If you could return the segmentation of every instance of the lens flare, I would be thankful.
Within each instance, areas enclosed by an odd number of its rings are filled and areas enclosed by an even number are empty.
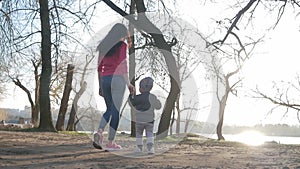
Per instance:
[[[252,131],[253,130],[249,131],[246,131],[237,135],[236,141],[244,143],[248,145],[254,146],[258,146],[264,144],[265,140],[265,135],[260,132],[256,131]]]

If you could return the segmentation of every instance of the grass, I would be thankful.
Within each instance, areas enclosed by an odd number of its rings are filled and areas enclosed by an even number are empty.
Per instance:
[[[51,132],[48,130],[41,129],[37,127],[23,128],[11,127],[6,128],[0,129],[3,131],[7,131],[22,132]],[[66,134],[68,135],[72,135],[76,136],[74,135],[83,136],[88,135],[87,133],[83,133],[75,131],[53,131],[52,132],[56,133]]]
[[[77,136],[85,136],[89,134],[85,133],[74,131],[58,131],[58,133],[70,135]]]

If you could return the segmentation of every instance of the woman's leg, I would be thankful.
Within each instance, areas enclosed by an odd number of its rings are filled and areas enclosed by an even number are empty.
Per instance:
[[[110,109],[112,104],[111,85],[111,77],[107,76],[105,76],[101,78],[101,82],[100,83],[102,90],[102,94],[104,98],[106,106],[106,110],[104,114],[102,115],[97,133],[94,134],[94,140],[93,144],[95,148],[100,149],[102,149],[103,139],[103,132],[107,124],[110,119],[111,115],[111,109]]]
[[[101,78],[101,82],[102,94],[104,98],[106,106],[106,110],[102,117],[100,122],[99,129],[101,129],[103,131],[108,122],[109,122],[111,115],[112,110],[111,110],[113,103],[112,95],[111,90],[111,82],[112,76],[105,76]]]
[[[109,135],[108,139],[111,143],[115,138],[116,133],[119,123],[120,114],[119,114],[123,101],[124,94],[126,86],[126,84],[124,78],[121,76],[113,76],[111,83],[111,88],[112,102],[110,110],[111,114],[111,119],[110,124]]]

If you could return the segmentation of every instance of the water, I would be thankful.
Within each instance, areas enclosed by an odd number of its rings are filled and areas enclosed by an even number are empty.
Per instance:
[[[234,141],[244,143],[250,145],[257,146],[262,144],[266,142],[275,142],[281,144],[300,144],[300,137],[296,137],[278,136],[267,136],[257,131],[248,131],[238,134],[223,134],[224,137],[226,141]],[[210,138],[215,139],[217,139],[217,135],[215,134],[206,134],[200,133],[199,135]],[[80,131],[88,134],[92,134],[92,132],[90,131]],[[126,133],[130,133],[130,131],[126,131]]]
[[[255,131],[248,131],[243,133],[237,134],[223,134],[225,140],[230,141],[234,141],[243,143],[256,146],[256,145],[260,145],[266,142],[276,142],[280,144],[300,144],[300,137],[295,137],[277,136],[267,136],[262,134],[262,133]],[[200,135],[214,139],[217,139],[217,135],[215,134],[200,134]]]

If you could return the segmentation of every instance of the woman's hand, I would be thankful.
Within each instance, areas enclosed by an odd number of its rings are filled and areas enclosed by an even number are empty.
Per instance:
[[[102,90],[100,86],[99,91],[99,95],[102,96],[104,96],[102,94]]]
[[[130,37],[127,37],[127,46],[129,50],[132,46],[132,42]]]
[[[131,84],[126,85],[128,86],[129,91],[131,95],[134,95],[135,93],[135,87]]]

